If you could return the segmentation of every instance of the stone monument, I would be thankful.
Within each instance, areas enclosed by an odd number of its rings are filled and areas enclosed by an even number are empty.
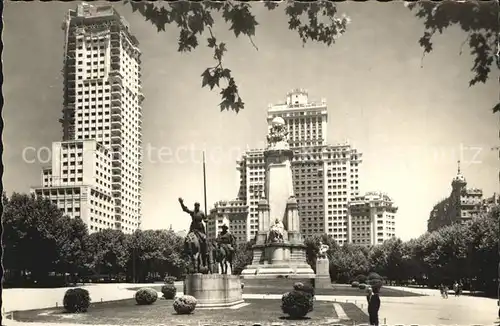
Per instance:
[[[320,242],[319,253],[316,262],[315,288],[331,288],[331,280],[329,270],[329,260],[326,253],[329,249],[329,246],[324,244]]]
[[[293,156],[293,152],[289,147],[285,122],[283,118],[277,117],[272,121],[267,139],[268,146],[264,153],[266,170],[265,181],[265,198],[262,198],[258,204],[258,232],[256,236],[256,242],[253,248],[253,262],[243,270],[241,275],[244,279],[284,277],[289,278],[314,278],[314,272],[306,261],[305,247],[299,229],[300,225],[297,202],[294,194],[291,165],[291,160]]]
[[[243,303],[242,295],[241,282],[240,278],[234,275],[220,274],[202,274],[200,271],[210,272],[208,254],[208,249],[204,222],[206,222],[206,216],[199,208],[199,204],[195,203],[193,210],[189,210],[184,204],[182,198],[178,198],[182,209],[191,216],[192,221],[188,235],[186,237],[184,246],[185,252],[191,259],[193,266],[193,273],[186,276],[184,283],[184,294],[194,296],[197,300],[197,309],[210,309],[231,307]]]

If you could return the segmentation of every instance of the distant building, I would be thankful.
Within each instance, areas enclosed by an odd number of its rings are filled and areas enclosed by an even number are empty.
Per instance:
[[[288,93],[283,104],[269,105],[267,119],[269,124],[276,116],[284,119],[289,135],[290,148],[294,151],[294,157],[292,161],[292,169],[294,185],[294,192],[298,202],[301,221],[300,229],[302,234],[307,237],[315,234],[324,233],[330,234],[340,244],[347,242],[347,203],[355,196],[359,194],[359,169],[362,154],[347,143],[335,145],[328,145],[326,141],[327,129],[327,105],[324,99],[319,102],[310,101],[307,92],[301,89],[297,89]],[[247,232],[247,240],[253,239],[258,229],[258,218],[257,205],[264,193],[265,171],[263,149],[253,149],[245,153],[237,163],[240,174],[240,186],[237,198],[248,205]]]
[[[348,240],[350,243],[363,245],[368,247],[381,244],[385,241],[396,236],[396,226],[395,219],[398,208],[389,196],[380,192],[368,192],[363,196],[359,196],[350,201],[348,207]]]
[[[431,232],[448,225],[455,223],[466,223],[479,216],[480,214],[489,209],[488,203],[498,203],[498,196],[485,200],[483,200],[483,192],[481,189],[473,188],[466,188],[467,183],[465,177],[461,174],[460,167],[460,162],[458,162],[458,173],[452,181],[452,190],[450,195],[436,204],[430,213],[428,221],[428,231]]]
[[[214,240],[222,230],[222,225],[227,225],[229,230],[236,238],[238,243],[245,243],[247,240],[247,227],[246,223],[248,214],[247,207],[244,201],[238,200],[234,200],[230,201],[220,201],[216,203],[214,208],[210,210],[208,217],[208,221],[206,225],[207,230],[206,231],[208,240]]]

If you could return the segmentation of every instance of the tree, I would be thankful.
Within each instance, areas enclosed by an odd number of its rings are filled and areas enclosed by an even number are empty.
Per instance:
[[[366,275],[369,271],[370,267],[366,248],[358,245],[350,244],[344,244],[338,252],[338,253],[331,257],[330,264],[330,272],[333,279],[340,283],[346,283],[352,280],[357,275],[362,274]]]
[[[87,266],[94,274],[101,275],[105,274],[110,275],[117,275],[124,272],[126,264],[129,258],[129,251],[127,247],[128,242],[125,234],[118,230],[108,229],[104,229],[104,230],[90,234],[86,239],[87,257]]]
[[[134,276],[134,267],[136,279],[142,282],[146,282],[149,274],[157,274],[157,277],[163,277],[166,275],[181,277],[184,273],[186,265],[182,256],[183,244],[183,239],[175,234],[172,230],[146,230],[144,231],[138,230],[128,238],[127,245],[128,254],[127,271],[127,276]]]
[[[178,52],[189,52],[198,47],[202,35],[207,34],[207,46],[213,50],[215,66],[207,68],[202,74],[202,87],[219,88],[222,100],[220,104],[221,111],[230,109],[236,112],[244,108],[244,103],[240,95],[236,81],[230,69],[222,64],[227,48],[226,44],[218,40],[213,32],[215,23],[214,14],[220,14],[236,37],[246,36],[254,47],[258,50],[252,39],[259,24],[251,11],[252,5],[246,2],[229,1],[225,2],[187,2],[182,1],[166,4],[126,1],[133,11],[139,13],[156,27],[158,32],[165,31],[168,25],[176,25],[179,30]],[[475,75],[470,82],[471,86],[480,82],[484,83],[490,75],[497,49],[498,27],[498,1],[480,1],[472,0],[461,2],[447,0],[438,3],[429,1],[408,2],[407,7],[415,13],[416,17],[423,19],[426,30],[418,42],[424,49],[424,54],[432,51],[432,38],[437,32],[441,33],[450,26],[457,25],[468,34],[467,40],[474,59],[472,70]],[[336,4],[330,1],[298,2],[289,1],[284,4],[276,2],[264,1],[264,6],[269,10],[274,10],[281,6],[288,17],[288,28],[297,32],[304,45],[308,41],[319,42],[331,46],[345,31],[350,19],[344,15],[339,16]],[[500,110],[500,102],[493,109],[495,113]],[[496,60],[497,69],[500,67],[500,62]],[[219,83],[224,80],[225,87]]]
[[[3,236],[4,250],[4,258],[3,263],[5,268],[18,276],[24,276],[25,281],[27,275],[30,274],[32,280],[40,284],[44,282],[50,272],[54,272],[59,258],[59,250],[58,235],[62,224],[64,220],[61,210],[49,200],[41,197],[37,198],[33,195],[14,193],[10,198],[4,197],[4,207],[3,222],[4,232]]]
[[[179,30],[178,52],[190,52],[199,46],[201,36],[206,35],[207,46],[212,49],[215,66],[207,68],[201,75],[202,79],[202,87],[208,86],[212,91],[215,87],[220,88],[221,101],[219,105],[221,110],[233,110],[237,112],[245,107],[231,69],[224,65],[223,59],[227,49],[226,43],[222,42],[214,35],[215,15],[221,15],[225,22],[230,25],[230,30],[234,32],[235,37],[246,36],[257,50],[258,50],[252,39],[259,24],[251,11],[252,5],[247,2],[238,2],[231,0],[222,2],[209,1],[197,2],[180,1],[167,3],[126,1],[132,8],[133,12],[138,12],[156,27],[158,32],[165,31],[168,25],[176,25]],[[344,33],[349,20],[345,15],[338,17],[337,9],[335,3],[328,1],[321,1],[305,3],[301,2],[287,2],[285,6],[277,2],[264,1],[264,6],[269,10],[274,10],[280,6],[284,8],[285,12],[289,19],[288,24],[289,29],[296,31],[304,44],[308,41],[320,42],[329,46],[335,43],[336,39]],[[221,86],[222,80],[225,86]]]
[[[58,258],[56,262],[56,270],[61,273],[68,273],[72,276],[79,274],[85,274],[88,272],[85,268],[86,262],[86,250],[87,250],[85,241],[88,236],[88,228],[80,218],[71,219],[67,216],[62,218],[59,227],[60,229],[57,235]]]
[[[474,62],[471,70],[475,76],[469,82],[470,87],[480,83],[485,83],[488,79],[493,69],[500,69],[500,61],[497,55],[498,51],[499,19],[499,6],[498,1],[478,1],[474,0],[464,1],[452,1],[448,0],[439,2],[429,1],[422,1],[408,2],[407,7],[414,12],[416,17],[424,20],[425,30],[424,35],[420,38],[419,42],[424,50],[424,55],[431,52],[433,48],[432,38],[437,33],[443,33],[443,31],[452,26],[458,26],[468,34],[461,47],[468,42]],[[500,111],[500,103],[497,103],[493,109],[493,113]]]
[[[304,240],[304,244],[306,245],[306,258],[307,262],[315,272],[316,266],[316,262],[320,247],[320,243],[322,243],[329,246],[329,250],[327,251],[327,255],[330,259],[339,249],[339,245],[336,242],[331,235],[323,234],[316,234],[310,237],[309,237]]]
[[[253,252],[252,248],[255,243],[254,239],[250,240],[250,241],[243,244],[238,244],[235,252],[235,256],[233,262],[233,269],[232,271],[233,275],[240,275],[246,266],[252,263],[253,256]]]

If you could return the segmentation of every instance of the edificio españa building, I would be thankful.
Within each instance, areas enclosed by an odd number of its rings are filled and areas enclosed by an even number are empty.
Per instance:
[[[125,233],[131,233],[140,227],[141,221],[142,157],[142,102],[144,97],[141,91],[141,53],[138,40],[132,35],[128,24],[110,5],[96,6],[84,3],[77,6],[77,10],[70,10],[63,25],[65,31],[63,116],[60,120],[63,128],[62,141],[52,143],[52,165],[42,169],[42,185],[31,189],[36,195],[50,198],[64,213],[74,218],[81,218],[88,226],[90,232],[111,228],[121,230]]]
[[[288,133],[290,147],[294,152],[294,157],[292,161],[292,169],[295,195],[298,202],[301,220],[300,231],[305,236],[321,233],[330,234],[340,244],[347,242],[347,229],[348,225],[347,214],[347,206],[350,200],[359,194],[359,168],[362,154],[347,143],[335,145],[327,145],[327,132],[328,118],[326,101],[316,102],[310,101],[307,91],[301,89],[297,89],[287,93],[285,103],[268,106],[267,120],[269,124],[276,116],[284,119]],[[242,211],[246,210],[246,236],[247,240],[253,239],[258,229],[258,216],[257,205],[263,195],[265,178],[264,154],[262,149],[255,149],[245,153],[237,163],[240,176],[240,186],[236,202],[244,202],[246,207],[239,206],[239,217]],[[229,224],[231,224],[231,214],[227,214]],[[232,206],[230,201],[226,201],[227,205]]]

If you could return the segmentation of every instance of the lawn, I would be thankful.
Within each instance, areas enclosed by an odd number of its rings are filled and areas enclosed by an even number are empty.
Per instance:
[[[315,301],[314,310],[303,319],[299,320],[289,320],[281,310],[281,300],[245,300],[249,305],[236,309],[210,310],[196,310],[192,315],[177,315],[172,306],[172,300],[159,300],[152,305],[146,306],[136,305],[135,300],[128,299],[119,301],[92,304],[87,313],[77,314],[66,313],[60,308],[16,312],[14,318],[21,322],[71,323],[94,325],[104,324],[111,325],[150,325],[154,324],[175,325],[181,324],[186,325],[250,325],[257,324],[268,325],[272,323],[279,323],[285,325],[309,326],[327,324],[352,325],[366,322],[367,316],[352,303],[341,304],[348,317],[352,320],[335,323],[336,315],[332,302]]]
[[[244,285],[243,294],[282,294],[291,290],[293,286],[289,285],[276,284],[273,281],[264,283],[246,282],[243,280]],[[314,294],[318,295],[352,296],[366,296],[366,290],[361,290],[358,288],[354,288],[349,285],[344,285],[332,284],[332,288],[328,289],[316,289]],[[423,295],[414,293],[382,287],[379,294],[383,297],[418,297]],[[183,289],[183,285],[176,285],[177,291],[182,293]],[[152,286],[151,288],[161,292],[161,285],[157,286]],[[136,290],[141,287],[129,288],[132,290]]]

